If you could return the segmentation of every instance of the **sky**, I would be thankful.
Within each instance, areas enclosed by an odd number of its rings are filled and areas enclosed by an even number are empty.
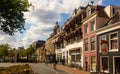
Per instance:
[[[62,26],[66,20],[70,17],[74,9],[79,7],[80,6],[86,6],[89,2],[89,5],[91,0],[33,0],[29,0],[29,2],[31,2],[34,7],[35,8],[30,8],[30,12],[27,12],[24,14],[26,19],[25,27],[26,29],[22,34],[18,33],[14,34],[16,35],[10,36],[1,31],[0,32],[0,44],[4,44],[8,43],[11,47],[18,48],[16,47],[24,46],[26,48],[33,42],[39,40],[45,40],[49,37],[53,30],[54,25],[55,27],[55,22],[58,21],[60,26]],[[105,5],[103,6],[112,5],[119,5],[120,7],[120,0],[93,0],[91,1],[94,1],[94,5]]]

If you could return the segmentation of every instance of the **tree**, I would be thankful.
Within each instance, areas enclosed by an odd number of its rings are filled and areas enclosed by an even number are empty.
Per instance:
[[[27,58],[28,60],[32,60],[31,59],[32,54],[36,51],[35,50],[31,44],[26,50]]]
[[[4,62],[5,58],[8,54],[9,45],[7,44],[5,45],[0,45],[0,56],[3,60]]]
[[[13,35],[14,33],[19,31],[22,32],[22,30],[25,30],[24,25],[25,21],[24,14],[24,12],[30,11],[27,9],[32,5],[27,1],[29,0],[0,0],[0,30],[1,30],[6,33],[10,35]]]
[[[27,50],[20,50],[19,53],[19,57],[26,57],[27,56],[26,51]]]
[[[15,49],[12,48],[8,51],[9,55],[9,61],[12,62],[13,62],[13,58],[15,55]]]
[[[14,49],[10,49],[9,52],[9,56],[11,57],[15,56],[15,50]]]

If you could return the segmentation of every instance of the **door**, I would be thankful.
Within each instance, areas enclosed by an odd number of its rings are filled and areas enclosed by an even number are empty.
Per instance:
[[[85,61],[85,71],[88,71],[88,61]]]
[[[120,74],[120,57],[115,57],[115,65],[114,63],[115,67],[115,74]]]

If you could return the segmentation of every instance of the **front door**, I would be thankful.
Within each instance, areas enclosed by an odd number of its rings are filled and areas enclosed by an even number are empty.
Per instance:
[[[88,61],[85,61],[85,71],[88,71]]]
[[[114,62],[115,70],[115,74],[120,74],[120,57],[115,57],[115,64]]]

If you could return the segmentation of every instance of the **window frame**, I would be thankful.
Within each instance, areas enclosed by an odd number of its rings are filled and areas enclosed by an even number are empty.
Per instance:
[[[87,52],[88,50],[88,38],[86,39],[84,39],[84,51]],[[87,51],[86,48],[86,44],[87,46]]]
[[[88,34],[88,23],[84,25],[84,34]]]
[[[100,54],[102,51],[102,47],[100,46],[102,46],[101,43],[101,37],[104,36],[105,37],[104,40],[107,40],[107,35],[105,33],[104,35],[100,35],[99,38],[99,50]]]
[[[118,32],[112,32],[113,33],[109,33],[109,52],[112,52],[120,50],[119,49],[118,42],[119,44],[118,40],[119,41],[118,37]],[[117,40],[117,49],[111,49],[111,41],[113,40]],[[116,33],[117,35],[117,37],[115,39],[111,39],[111,35]]]
[[[95,20],[94,20],[90,22],[90,32],[96,31],[95,30]],[[94,25],[93,23],[94,21]]]
[[[102,67],[102,58],[107,58],[108,60],[108,71],[106,71],[104,70],[105,73],[109,73],[109,68],[110,70],[109,65],[109,56],[100,56],[100,71],[103,72]]]
[[[91,37],[90,38],[90,47],[91,51],[95,51],[96,45],[95,36],[93,36]],[[92,43],[94,43],[94,50],[92,50]],[[93,42],[92,37],[94,40]]]
[[[90,65],[91,65],[90,67],[90,70],[91,72],[96,72],[96,68],[95,68],[95,70],[92,71],[91,69],[92,69],[92,61],[90,60]],[[95,63],[95,67],[96,67],[96,57],[95,56],[91,56],[90,59],[92,59],[92,57],[94,57],[95,58],[94,64]]]

